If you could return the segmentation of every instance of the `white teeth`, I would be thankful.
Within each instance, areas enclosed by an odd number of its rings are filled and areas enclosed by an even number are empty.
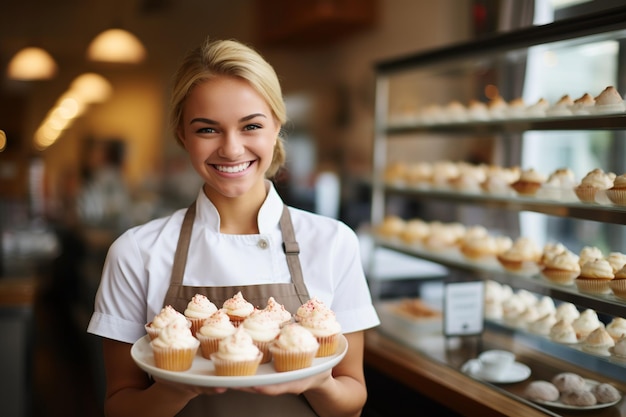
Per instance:
[[[229,173],[237,173],[243,171],[249,167],[250,166],[250,162],[246,162],[238,165],[230,166],[215,165],[216,169],[219,171]]]

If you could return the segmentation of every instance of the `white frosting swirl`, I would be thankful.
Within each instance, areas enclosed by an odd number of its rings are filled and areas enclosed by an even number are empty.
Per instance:
[[[586,262],[581,268],[580,276],[586,278],[613,279],[614,277],[613,269],[609,263],[606,259],[597,259]]]
[[[228,336],[220,341],[218,351],[213,354],[218,358],[225,360],[242,361],[253,360],[259,356],[260,352],[258,348],[254,343],[252,338],[242,326],[239,326],[233,335]]]
[[[263,310],[256,310],[243,321],[242,325],[255,341],[262,342],[271,341],[277,336],[280,331],[279,322],[273,318],[270,312]]]
[[[184,316],[191,318],[207,318],[212,314],[217,311],[217,307],[205,296],[201,294],[196,294],[188,304],[184,312]]]
[[[174,309],[171,305],[167,305],[154,317],[150,325],[152,327],[157,329],[161,329],[167,326],[171,322],[175,320],[179,320],[181,322],[188,323],[186,318],[179,312]]]
[[[315,350],[320,346],[315,336],[308,330],[299,324],[297,323],[291,323],[283,326],[278,336],[274,342],[274,346],[280,349],[299,352],[307,352],[313,350]]]
[[[254,307],[252,304],[245,300],[241,292],[239,292],[223,303],[223,308],[227,314],[234,316],[242,317],[246,317],[254,311]]]
[[[331,310],[321,310],[317,309],[312,311],[308,316],[301,319],[300,324],[309,330],[317,337],[323,337],[337,334],[341,332],[341,327],[334,314]]]
[[[581,181],[581,185],[585,185],[590,186],[597,189],[604,190],[611,188],[613,185],[613,180],[610,175],[606,173],[600,168],[596,168],[586,174]]]
[[[215,338],[223,338],[233,334],[237,328],[232,323],[226,313],[220,309],[204,320],[202,327],[197,331],[203,336]]]
[[[199,345],[199,341],[193,336],[189,327],[185,321],[184,325],[180,320],[174,320],[160,331],[158,337],[151,341],[152,346],[161,348],[184,349],[196,347]]]

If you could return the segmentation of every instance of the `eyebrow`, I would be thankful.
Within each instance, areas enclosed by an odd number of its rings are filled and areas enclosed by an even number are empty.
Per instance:
[[[196,122],[201,122],[203,123],[216,125],[220,123],[211,119],[199,117],[200,118],[195,118],[191,120],[189,124],[192,124]],[[259,117],[267,118],[264,114],[260,113],[255,113],[241,118],[238,122],[243,122]]]

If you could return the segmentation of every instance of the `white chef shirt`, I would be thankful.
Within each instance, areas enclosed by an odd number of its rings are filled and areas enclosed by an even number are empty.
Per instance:
[[[160,312],[170,281],[173,261],[183,219],[186,209],[181,209],[169,216],[129,229],[112,244],[107,255],[95,303],[95,308],[87,332],[132,344],[146,334],[144,326]],[[220,218],[216,208],[201,190],[196,201],[196,213],[183,282],[184,286],[233,286],[292,282],[282,245],[283,239],[279,224],[283,203],[272,184],[267,180],[268,195],[258,214],[259,234],[249,235],[220,234]],[[340,221],[290,207],[295,234],[300,250],[299,256],[305,284],[310,297],[317,297],[334,311],[344,334],[377,326],[379,320],[373,305],[362,267],[359,242],[353,230]]]

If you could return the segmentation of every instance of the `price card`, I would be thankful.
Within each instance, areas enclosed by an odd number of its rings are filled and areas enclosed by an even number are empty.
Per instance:
[[[479,334],[483,331],[484,321],[484,281],[473,281],[471,282],[462,282],[446,283],[444,293],[444,327],[443,331],[446,336],[454,336],[475,335]]]

